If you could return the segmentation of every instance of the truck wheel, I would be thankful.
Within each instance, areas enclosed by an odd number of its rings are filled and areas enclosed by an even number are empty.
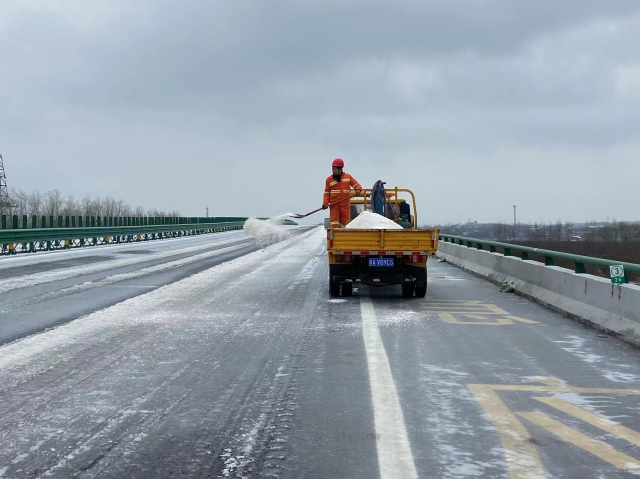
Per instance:
[[[330,280],[329,284],[329,288],[330,296],[332,297],[336,297],[340,296],[340,284],[336,282]]]
[[[402,284],[402,296],[405,298],[412,298],[415,290],[415,285],[411,284]]]
[[[342,284],[342,296],[347,297],[351,297],[353,294],[353,284],[351,283],[346,283]]]
[[[416,297],[420,298],[424,298],[426,296],[427,290],[427,282],[416,285],[415,292]]]

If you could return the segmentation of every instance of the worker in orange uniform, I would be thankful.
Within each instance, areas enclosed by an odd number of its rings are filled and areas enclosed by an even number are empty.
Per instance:
[[[350,221],[350,201],[344,198],[351,197],[351,188],[355,189],[355,196],[360,196],[362,188],[360,184],[350,174],[343,172],[344,162],[342,159],[338,158],[333,161],[332,168],[332,175],[327,178],[324,192],[323,205],[323,209],[330,208],[330,228],[344,228]]]

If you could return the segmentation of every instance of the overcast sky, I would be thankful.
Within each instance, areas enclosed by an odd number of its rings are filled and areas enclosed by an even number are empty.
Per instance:
[[[393,0],[172,0],[8,0],[0,2],[0,144],[10,187],[45,191],[56,188],[75,196],[114,196],[148,208],[178,209],[185,215],[203,215],[207,205],[213,215],[269,216],[290,211],[307,212],[319,206],[333,157],[343,157],[348,171],[369,188],[379,179],[417,192],[420,222],[511,221],[515,202],[521,221],[640,219],[640,2],[636,0]]]

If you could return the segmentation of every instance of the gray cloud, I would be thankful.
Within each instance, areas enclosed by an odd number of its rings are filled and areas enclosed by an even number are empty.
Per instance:
[[[410,0],[396,2],[317,0],[295,1],[97,1],[90,4],[67,0],[59,2],[8,2],[0,7],[0,151],[5,155],[10,182],[18,188],[60,189],[79,196],[89,193],[122,196],[135,203],[194,214],[216,203],[219,213],[273,215],[293,209],[311,209],[318,203],[331,158],[342,155],[355,177],[368,184],[380,178],[417,190],[424,221],[505,220],[514,201],[522,203],[522,219],[583,219],[608,215],[637,220],[639,200],[630,195],[622,202],[605,196],[595,201],[606,181],[621,181],[628,192],[638,188],[630,178],[638,177],[640,107],[640,5],[634,0],[541,2]]]

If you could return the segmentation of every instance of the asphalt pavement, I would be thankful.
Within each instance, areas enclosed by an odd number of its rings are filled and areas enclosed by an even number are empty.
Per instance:
[[[11,267],[0,260],[0,333],[6,344],[0,347],[0,478],[158,478],[162,477],[407,478],[511,477],[620,478],[640,474],[640,350],[511,293],[500,293],[497,286],[444,263],[430,261],[427,298],[403,299],[398,288],[359,288],[350,299],[329,298],[324,231],[318,227],[266,248],[259,248],[240,233],[175,240],[171,248],[152,249],[150,244],[120,246],[149,252],[125,253],[117,248],[82,251],[83,258],[59,254],[15,260]],[[64,268],[49,263],[66,260]]]

